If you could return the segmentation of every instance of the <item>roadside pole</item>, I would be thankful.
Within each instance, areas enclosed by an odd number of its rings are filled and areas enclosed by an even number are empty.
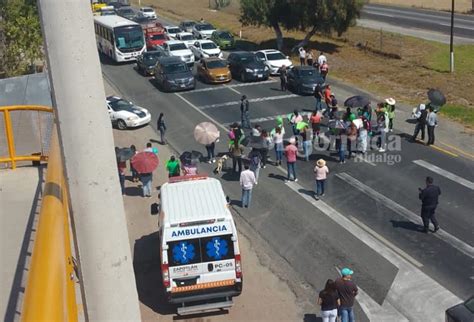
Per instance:
[[[454,25],[454,16],[455,4],[455,0],[452,0],[451,20],[450,41],[450,72],[453,73],[454,71],[454,58],[453,43]]]
[[[88,1],[39,0],[38,3],[51,84],[53,103],[69,196],[76,249],[80,265],[83,302],[87,321],[141,321],[140,313],[131,255],[124,207],[118,178],[111,125],[105,104],[105,94],[94,34],[93,17]]]

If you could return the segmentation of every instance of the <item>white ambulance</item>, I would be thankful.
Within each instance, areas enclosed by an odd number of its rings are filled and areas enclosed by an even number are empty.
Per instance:
[[[169,302],[178,304],[177,314],[188,314],[232,307],[232,297],[241,295],[243,279],[241,265],[241,258],[236,227],[220,182],[216,179],[205,176],[184,176],[171,178],[169,182],[162,185],[160,196],[161,201],[160,208],[159,224],[161,269],[164,289]]]

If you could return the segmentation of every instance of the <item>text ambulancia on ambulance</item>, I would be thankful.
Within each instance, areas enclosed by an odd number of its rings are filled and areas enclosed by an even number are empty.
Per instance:
[[[240,252],[236,227],[220,182],[216,179],[205,176],[170,177],[170,182],[164,184],[161,188],[161,200],[159,221],[161,270],[163,279],[163,286],[169,302],[182,305],[178,308],[178,314],[193,313],[232,307],[232,297],[240,295],[243,281]]]

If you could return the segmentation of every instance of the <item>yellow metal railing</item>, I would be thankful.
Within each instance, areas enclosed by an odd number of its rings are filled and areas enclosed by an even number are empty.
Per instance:
[[[53,109],[50,107],[38,105],[21,105],[19,106],[6,106],[0,107],[0,112],[4,112],[3,113],[5,128],[5,132],[9,154],[8,158],[0,156],[0,163],[11,163],[11,168],[14,169],[16,168],[16,162],[21,161],[46,161],[48,157],[41,154],[37,154],[25,156],[16,156],[15,144],[12,125],[10,112],[15,111],[23,110],[43,112],[48,112],[52,113]]]
[[[58,138],[55,126],[51,138],[50,152],[41,208],[39,218],[25,292],[25,296],[20,320],[24,322],[41,321],[47,321],[58,322],[63,321],[74,322],[78,320],[78,309],[76,301],[74,274],[74,260],[72,256],[69,219],[68,195],[63,174],[63,169]]]

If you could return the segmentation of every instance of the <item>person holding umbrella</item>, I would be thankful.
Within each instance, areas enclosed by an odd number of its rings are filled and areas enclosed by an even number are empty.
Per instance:
[[[159,160],[156,154],[152,152],[145,151],[137,153],[133,156],[131,160],[131,164],[133,167],[139,174],[143,189],[143,197],[151,197],[152,186],[153,172],[157,167],[159,163]]]
[[[194,137],[197,142],[206,146],[208,164],[209,163],[215,162],[215,155],[214,151],[215,147],[215,143],[218,142],[220,136],[220,132],[214,124],[209,122],[202,122],[195,127],[194,132]]]

